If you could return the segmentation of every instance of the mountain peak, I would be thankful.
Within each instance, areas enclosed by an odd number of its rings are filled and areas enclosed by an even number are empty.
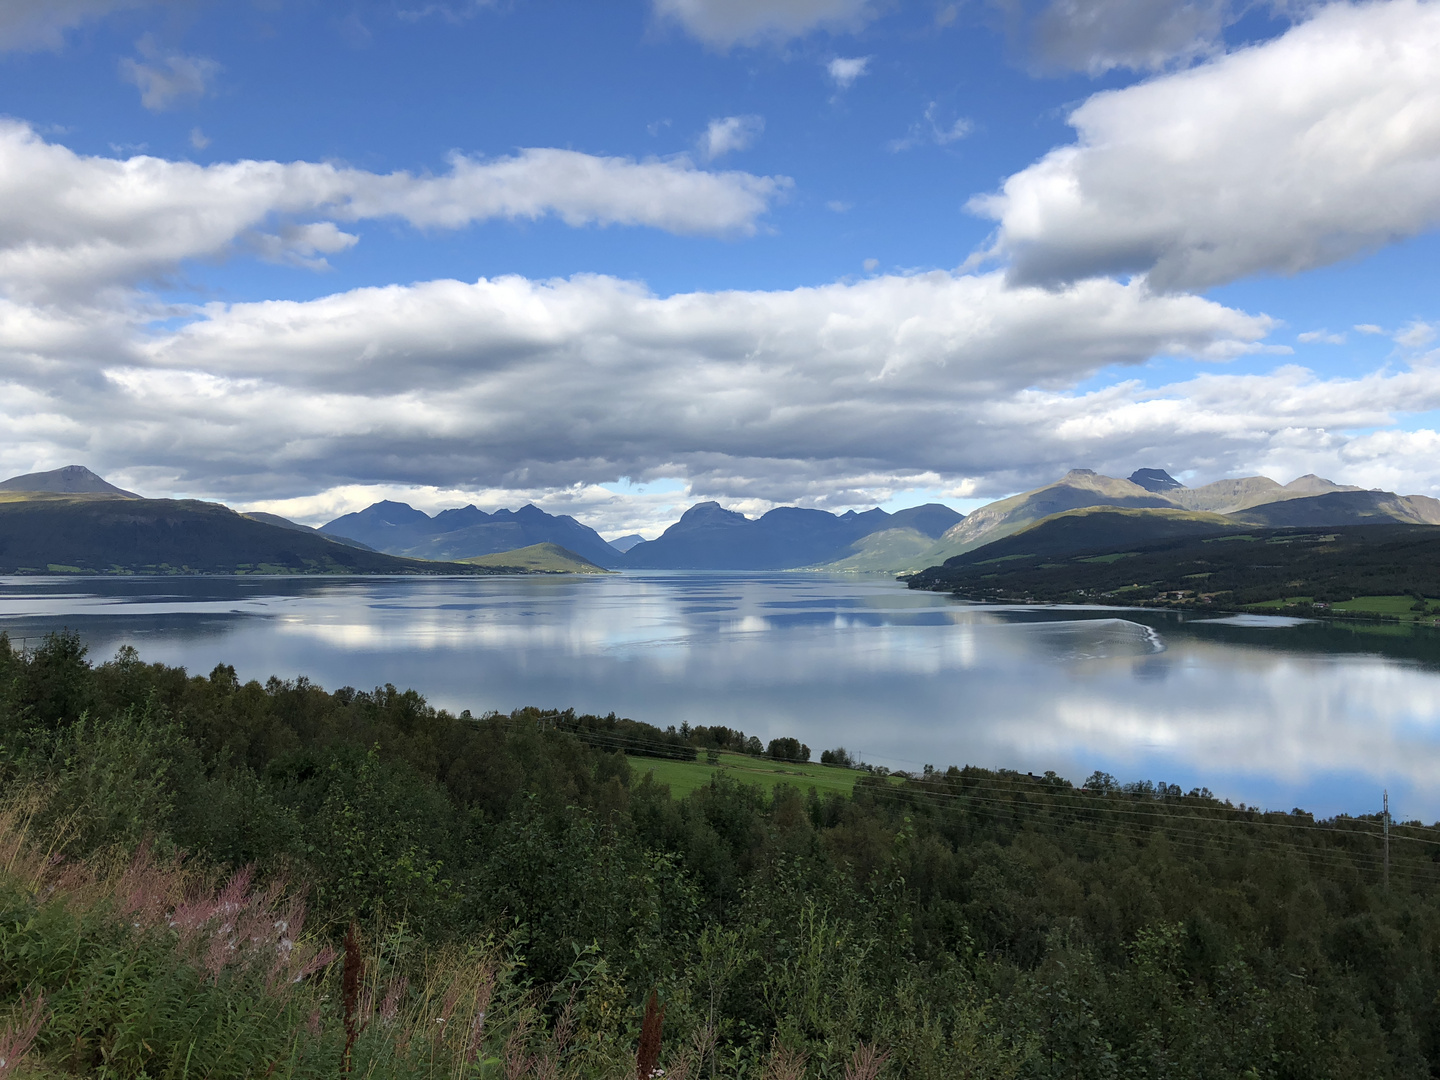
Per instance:
[[[54,470],[20,475],[0,483],[0,490],[68,494],[111,494],[137,499],[141,497],[112,485],[86,467],[79,465],[71,465]]]
[[[1154,468],[1143,468],[1137,470],[1128,478],[1130,482],[1155,493],[1160,493],[1183,488],[1185,486],[1162,469]]]

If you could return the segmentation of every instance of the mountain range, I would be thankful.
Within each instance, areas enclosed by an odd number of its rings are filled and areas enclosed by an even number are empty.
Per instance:
[[[322,525],[319,533],[332,538],[359,541],[376,550],[408,558],[442,560],[461,560],[507,552],[544,543],[555,544],[598,566],[610,569],[620,564],[624,554],[606,542],[598,532],[567,515],[551,515],[530,504],[517,511],[503,510],[487,513],[471,505],[430,515],[401,502],[382,501]]]
[[[115,487],[84,467],[71,466],[50,472],[28,474],[0,483],[0,573],[42,573],[486,574],[524,572],[526,568],[465,565],[409,560],[373,551],[353,542],[331,539],[310,528],[269,515],[243,515],[217,503],[194,500],[148,499]]]
[[[1061,525],[1060,533],[1100,549],[1107,528],[1114,543],[1145,542],[1181,533],[1290,527],[1317,528],[1394,524],[1440,525],[1440,500],[1340,485],[1310,474],[1284,485],[1262,476],[1228,479],[1190,489],[1160,468],[1137,469],[1126,480],[1076,468],[1056,482],[983,506],[967,516],[935,503],[890,513],[878,508],[843,513],[784,506],[753,519],[713,502],[697,503],[652,541],[631,533],[609,544],[593,529],[567,515],[552,515],[532,505],[487,513],[472,505],[431,515],[400,502],[383,501],[314,529],[267,513],[237,514],[219,505],[182,500],[146,500],[77,465],[49,472],[27,474],[0,483],[0,509],[28,538],[9,535],[10,556],[0,549],[0,568],[58,564],[88,567],[180,565],[214,569],[229,565],[361,570],[352,555],[337,559],[335,547],[427,565],[467,563],[466,572],[508,566],[503,555],[516,551],[515,567],[634,569],[782,570],[803,568],[912,574],[1020,534],[1038,523],[1102,508],[1115,512]],[[192,541],[178,542],[186,528],[221,546],[211,559]],[[88,528],[90,536],[62,541],[64,528]],[[376,564],[366,572],[409,572],[399,564]],[[263,533],[238,532],[240,522],[265,528]],[[20,513],[14,506],[24,502],[47,505]],[[106,560],[105,544],[116,545],[117,557]],[[132,537],[114,523],[132,520]],[[43,534],[50,538],[38,546],[30,542]]]

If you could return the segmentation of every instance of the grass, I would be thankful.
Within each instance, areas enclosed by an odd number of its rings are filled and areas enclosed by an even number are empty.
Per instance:
[[[1407,595],[1391,595],[1389,596],[1360,596],[1348,601],[1333,603],[1332,610],[1393,616],[1403,619],[1427,618],[1427,614],[1410,610],[1415,603],[1414,597]]]
[[[1087,557],[1076,560],[1085,563],[1110,564],[1122,559],[1137,556],[1139,552],[1121,552],[1116,553]]]
[[[1431,620],[1435,618],[1440,605],[1431,600],[1427,611],[1419,612],[1412,610],[1415,600],[1410,595],[1383,595],[1379,596],[1360,596],[1347,601],[1336,602],[1330,605],[1330,611],[1361,615],[1368,614],[1396,618],[1403,622]],[[1314,598],[1307,596],[1293,596],[1254,603],[1246,606],[1252,610],[1281,610],[1299,605],[1308,605],[1314,603]]]
[[[457,560],[463,563],[500,569],[519,569],[542,573],[563,573],[604,574],[612,572],[604,569],[577,554],[557,544],[547,542],[499,553]]]
[[[742,783],[761,786],[767,793],[783,782],[804,790],[813,787],[821,794],[833,792],[848,796],[852,793],[855,782],[864,772],[839,766],[773,761],[769,759],[722,752],[715,766],[703,759],[687,762],[636,756],[626,756],[637,777],[651,772],[656,781],[669,786],[674,797],[682,797],[708,784],[715,773],[720,772]]]

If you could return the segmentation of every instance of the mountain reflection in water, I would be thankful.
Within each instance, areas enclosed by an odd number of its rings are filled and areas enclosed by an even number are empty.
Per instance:
[[[906,769],[968,763],[1040,773],[1050,768],[1078,782],[1098,767],[1120,778],[1162,780],[1277,809],[1302,806],[1320,813],[1375,811],[1387,785],[1397,817],[1435,820],[1440,809],[1440,632],[1382,624],[1301,622],[1270,618],[1188,619],[1173,613],[1107,609],[983,607],[906,589],[890,579],[789,573],[634,573],[600,578],[542,577],[442,579],[204,578],[0,579],[0,628],[31,645],[48,630],[78,629],[100,661],[128,642],[148,660],[180,664],[201,675],[218,662],[233,663],[243,678],[306,675],[327,688],[391,683],[418,688],[436,705],[475,712],[532,704],[626,715],[657,724],[727,724],[761,736],[794,735],[818,750],[843,745],[874,763]]]

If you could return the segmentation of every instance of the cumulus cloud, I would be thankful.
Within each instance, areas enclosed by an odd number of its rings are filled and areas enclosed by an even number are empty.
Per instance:
[[[1221,33],[1230,15],[1228,0],[1052,0],[1029,25],[1030,48],[1041,67],[1083,71],[1096,76],[1112,69],[1158,70],[1172,63],[1189,61],[1216,51],[1221,45]]]
[[[764,119],[756,115],[744,115],[713,119],[700,139],[700,149],[706,160],[713,160],[731,152],[743,150],[749,147],[764,131]]]
[[[1312,344],[1317,343],[1337,345],[1345,344],[1347,340],[1345,333],[1332,333],[1326,330],[1317,330],[1299,333],[1296,340],[1304,344]]]
[[[146,6],[152,0],[6,0],[0,7],[0,51],[43,48],[58,49],[63,43],[65,32],[114,10]]]
[[[866,56],[850,58],[837,57],[832,59],[827,66],[827,71],[830,77],[840,89],[847,89],[858,79],[867,73],[871,57]]]
[[[1054,284],[1096,275],[1146,272],[1157,289],[1199,289],[1259,273],[1294,273],[1322,266],[1440,224],[1440,26],[1440,4],[1410,0],[1361,5],[1334,3],[1280,37],[1185,71],[1091,97],[1069,116],[1079,138],[1006,180],[999,193],[972,199],[971,209],[1000,222],[994,252],[1009,258],[1015,282]]]
[[[243,161],[202,166],[147,156],[125,158],[86,157],[45,141],[25,124],[0,120],[0,288],[29,298],[85,298],[108,286],[126,286],[171,274],[186,259],[220,257],[241,245],[278,260],[293,258],[311,264],[355,241],[334,224],[395,216],[417,227],[454,229],[489,219],[532,219],[552,215],[571,225],[638,225],[684,234],[752,233],[766,210],[791,186],[787,178],[697,169],[687,158],[639,161],[554,149],[524,149],[509,157],[484,160],[454,154],[441,175],[379,174],[327,163]]]
[[[209,90],[213,79],[221,69],[217,62],[208,58],[177,53],[162,53],[148,34],[137,45],[142,59],[122,58],[119,65],[122,78],[139,88],[143,107],[155,112],[166,111],[187,99],[203,97]]]
[[[722,49],[767,40],[783,40],[801,36],[819,27],[843,29],[861,25],[871,14],[870,0],[654,0],[654,11],[663,18],[677,22],[690,34],[706,44]]]
[[[841,505],[884,498],[893,490],[1009,470],[1033,458],[1036,426],[1056,419],[1023,406],[1025,393],[1056,393],[1097,370],[1166,353],[1221,358],[1255,348],[1271,323],[1196,297],[1155,296],[1140,285],[1094,280],[1066,290],[1008,289],[1001,275],[932,274],[776,292],[723,292],[657,297],[635,283],[600,276],[541,282],[515,278],[362,289],[314,300],[207,306],[179,331],[145,330],[135,321],[105,325],[16,305],[0,315],[0,420],[18,433],[5,452],[16,472],[61,455],[137,469],[176,470],[170,489],[254,499],[309,495],[340,486],[384,484],[534,492],[607,482],[620,475],[681,477],[700,495]],[[995,403],[1014,402],[1026,415],[1007,421]]]

